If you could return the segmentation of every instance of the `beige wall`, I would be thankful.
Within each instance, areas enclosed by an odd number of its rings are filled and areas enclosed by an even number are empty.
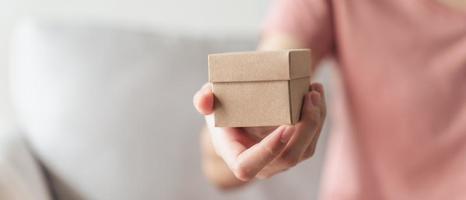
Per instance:
[[[28,16],[33,18],[37,17],[45,18],[97,20],[117,24],[135,24],[139,26],[150,26],[154,28],[171,29],[200,34],[244,34],[257,33],[261,20],[265,14],[269,0],[0,0],[0,131],[4,126],[8,127],[12,123],[11,110],[6,92],[7,88],[7,81],[8,45],[11,32],[18,20]]]

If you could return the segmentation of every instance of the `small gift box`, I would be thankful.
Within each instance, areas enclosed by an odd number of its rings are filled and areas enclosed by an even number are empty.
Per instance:
[[[310,50],[306,49],[292,49],[290,50],[247,52],[212,54],[208,56],[209,74],[209,80],[212,84],[215,97],[214,108],[215,126],[224,127],[242,127],[265,126],[274,126],[286,124],[294,124],[299,121],[304,96],[308,91],[309,87],[310,67]]]

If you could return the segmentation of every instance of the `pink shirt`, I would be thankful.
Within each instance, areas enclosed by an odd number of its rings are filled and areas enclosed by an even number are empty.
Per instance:
[[[386,199],[403,200],[444,200],[466,199],[466,12],[451,9],[433,0],[278,0],[267,21],[264,34],[277,33],[291,34],[306,42],[313,52],[334,57],[337,61],[343,87],[338,103],[332,105],[336,116],[323,176],[320,199],[327,200],[382,200]]]

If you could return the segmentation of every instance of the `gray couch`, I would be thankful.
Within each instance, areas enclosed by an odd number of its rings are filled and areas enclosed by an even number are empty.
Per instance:
[[[153,199],[315,199],[317,194],[324,142],[320,142],[316,156],[291,170],[268,180],[257,182],[233,192],[225,193],[210,185],[201,173],[198,132],[203,123],[202,117],[197,114],[192,106],[192,95],[207,79],[206,57],[208,53],[254,49],[256,38],[186,36],[182,34],[171,34],[140,29],[109,26],[95,23],[38,21],[23,23],[15,34],[11,79],[13,101],[18,119],[18,129],[0,137],[0,178],[8,182],[0,185],[0,200],[3,190],[4,199],[83,199],[96,200]]]

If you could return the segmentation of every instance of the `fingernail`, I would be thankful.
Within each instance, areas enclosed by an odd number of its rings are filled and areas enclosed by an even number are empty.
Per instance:
[[[317,83],[316,83],[311,86],[313,91],[318,91],[316,92],[322,93],[322,85],[321,85]]]
[[[311,92],[310,96],[311,102],[312,105],[315,106],[319,106],[321,102],[319,101],[321,101],[320,94],[316,92]]]
[[[287,126],[283,132],[282,131],[281,137],[280,139],[282,143],[286,144],[291,138],[294,132],[294,126]]]

